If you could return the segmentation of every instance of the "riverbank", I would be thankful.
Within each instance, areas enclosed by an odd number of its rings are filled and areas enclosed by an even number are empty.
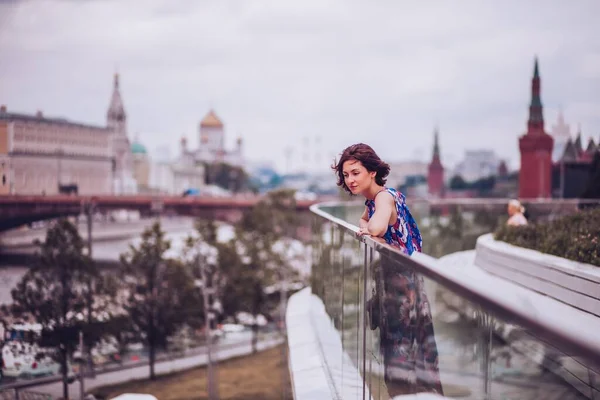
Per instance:
[[[125,239],[137,236],[146,228],[152,225],[158,219],[152,218],[138,220],[117,222],[94,222],[92,231],[93,243],[104,241],[109,241]],[[17,229],[1,233],[0,236],[0,249],[11,250],[26,250],[34,247],[32,243],[36,240],[44,240],[46,233],[46,228],[39,228],[37,229]],[[194,223],[194,219],[190,217],[164,217],[159,219],[164,231],[177,231],[193,229]],[[80,223],[77,225],[80,234],[83,238],[87,238],[87,225]]]

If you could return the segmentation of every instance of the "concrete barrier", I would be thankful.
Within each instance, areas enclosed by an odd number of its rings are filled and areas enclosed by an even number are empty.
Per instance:
[[[573,261],[540,252],[511,245],[507,243],[494,240],[492,233],[478,237],[476,249],[475,264],[488,272],[555,299],[592,315],[600,318],[600,267]]]

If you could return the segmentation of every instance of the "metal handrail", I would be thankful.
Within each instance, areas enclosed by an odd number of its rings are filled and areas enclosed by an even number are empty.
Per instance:
[[[467,275],[456,269],[449,270],[440,267],[434,258],[420,253],[415,253],[410,257],[393,247],[375,240],[368,236],[356,236],[357,239],[381,254],[402,263],[402,265],[439,283],[468,300],[481,306],[487,311],[499,317],[520,325],[529,330],[537,336],[550,342],[560,345],[561,350],[569,352],[571,356],[581,356],[590,362],[599,363],[595,366],[600,368],[600,336],[587,327],[575,326],[565,323],[561,316],[550,313],[541,315],[528,307],[524,307],[518,300],[499,291],[492,286],[488,287],[482,287],[480,282],[474,282]],[[331,215],[319,208],[346,205],[351,203],[339,201],[316,204],[310,207],[310,211],[349,232],[354,234],[358,233],[358,227]],[[490,276],[490,283],[500,279]]]

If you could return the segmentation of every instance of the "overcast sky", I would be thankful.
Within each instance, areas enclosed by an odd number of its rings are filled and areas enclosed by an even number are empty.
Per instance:
[[[492,148],[513,167],[519,166],[518,136],[525,132],[534,55],[539,55],[546,126],[549,131],[561,106],[574,131],[580,122],[584,138],[600,139],[600,1],[592,0],[415,1],[287,0],[262,1],[130,0],[12,1],[0,0],[0,101],[11,111],[59,116],[83,123],[104,124],[112,87],[113,72],[119,70],[130,138],[137,136],[154,153],[159,146],[170,146],[172,156],[178,154],[180,137],[185,135],[194,149],[198,144],[198,122],[212,107],[225,123],[227,146],[232,146],[237,136],[244,138],[246,157],[252,160],[272,160],[280,169],[328,164],[346,145],[361,141],[371,144],[385,160],[430,159],[434,125],[439,125],[442,160],[449,167],[461,159],[466,149]],[[293,148],[288,164],[284,149]]]

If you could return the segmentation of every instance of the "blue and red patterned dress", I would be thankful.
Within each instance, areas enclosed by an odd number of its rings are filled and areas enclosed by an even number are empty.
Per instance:
[[[410,255],[415,251],[421,252],[422,240],[420,232],[417,225],[406,204],[404,195],[400,192],[392,188],[386,188],[380,192],[386,191],[391,194],[394,198],[396,206],[396,211],[398,216],[396,221],[393,225],[389,225],[387,231],[383,237],[386,242],[394,247],[400,248],[405,254]],[[365,203],[368,211],[369,220],[375,212],[375,201],[366,199]]]
[[[380,266],[381,270],[373,270],[377,288],[376,296],[379,307],[380,322],[381,348],[384,358],[386,381],[404,381],[421,383],[416,391],[429,390],[442,394],[438,364],[439,358],[435,339],[430,305],[424,289],[423,277],[412,269],[382,257]],[[383,237],[388,244],[399,249],[409,256],[414,252],[421,252],[422,240],[418,227],[405,202],[405,195],[392,188],[385,188],[394,198],[398,217],[394,224],[389,226]],[[367,200],[365,204],[368,210],[369,220],[375,212],[375,200]]]

